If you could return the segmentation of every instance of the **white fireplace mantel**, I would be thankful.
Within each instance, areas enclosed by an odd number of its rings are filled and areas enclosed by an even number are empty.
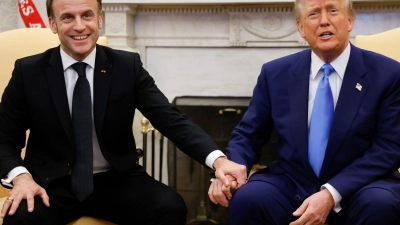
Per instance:
[[[298,34],[294,19],[294,0],[103,0],[103,9],[105,13],[105,28],[104,33],[109,39],[109,46],[116,48],[139,52],[145,57],[146,49],[152,47],[277,47],[296,48],[308,46],[305,40]],[[400,0],[353,0],[357,17],[351,37],[360,34],[372,34],[395,28],[400,26]],[[144,61],[146,66],[146,57]]]

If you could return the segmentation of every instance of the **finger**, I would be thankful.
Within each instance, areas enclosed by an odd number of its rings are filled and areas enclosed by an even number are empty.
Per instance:
[[[42,188],[40,194],[39,194],[42,199],[43,203],[48,207],[50,207],[49,196],[48,196],[46,191],[44,191],[46,190]]]
[[[232,197],[231,191],[229,187],[224,186],[223,188],[222,186],[222,191],[227,199],[230,200]]]
[[[235,181],[231,181],[230,184],[230,189],[235,190],[239,189],[238,188],[238,183]]]
[[[229,203],[225,195],[222,191],[222,190],[224,187],[224,186],[221,181],[219,181],[215,184],[217,184],[217,188],[215,189],[214,190],[214,197],[216,198],[217,202],[223,206],[227,207],[229,204]]]
[[[240,164],[239,169],[235,175],[233,176],[235,177],[237,182],[238,182],[238,187],[240,187],[245,184],[247,183],[247,176],[246,167],[242,165],[241,166]]]
[[[8,200],[5,200],[2,208],[0,217],[3,218],[4,218],[4,217],[6,214],[8,210],[12,204],[12,200],[6,199]]]
[[[229,186],[231,190],[235,190],[239,187],[237,187],[238,185],[236,179],[232,176],[228,174],[226,176],[230,182],[230,185]]]
[[[221,170],[217,170],[215,173],[216,177],[226,186],[229,186],[230,184],[229,180]]]
[[[214,180],[210,186],[209,193],[208,192],[211,201],[216,204],[220,204],[222,205],[227,204],[224,202],[224,198],[221,196],[222,194],[221,190],[220,192],[222,186],[219,180]]]
[[[32,197],[27,197],[26,200],[27,200],[27,204],[28,210],[29,212],[33,212],[34,208],[34,198]]]
[[[303,223],[298,219],[294,221],[289,224],[290,225],[302,225],[306,223]]]
[[[295,212],[293,212],[293,215],[297,217],[302,215],[306,210],[308,205],[308,204],[307,198]]]
[[[14,215],[17,209],[18,208],[21,201],[21,199],[19,198],[15,199],[12,201],[12,203],[11,207],[8,213],[10,216]]]
[[[301,216],[301,217],[289,224],[290,225],[303,225],[307,224],[307,218],[306,218],[303,216]]]
[[[210,186],[209,188],[208,195],[210,199],[214,204],[218,204],[217,200],[214,198],[213,193],[213,189],[215,185],[214,184],[215,181],[213,181]]]
[[[225,207],[228,207],[229,206],[229,202],[227,198],[224,193],[220,190],[219,189],[218,194],[215,195],[217,200],[219,204]]]

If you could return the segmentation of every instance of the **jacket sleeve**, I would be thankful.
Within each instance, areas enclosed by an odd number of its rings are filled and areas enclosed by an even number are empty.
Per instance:
[[[151,122],[153,126],[169,139],[181,150],[189,156],[205,166],[205,158],[213,151],[219,149],[218,147],[208,134],[205,133],[199,126],[195,124],[172,105],[161,91],[157,87],[154,80],[143,67],[138,54],[134,54],[134,59],[136,82],[136,102],[138,103],[137,108]]]
[[[28,113],[28,106],[26,102],[23,84],[21,64],[22,65],[21,60],[17,60],[10,81],[3,94],[0,106],[0,176],[3,177],[14,168],[20,166],[26,166],[21,157],[21,152],[25,144],[26,136],[26,132],[29,126]]]

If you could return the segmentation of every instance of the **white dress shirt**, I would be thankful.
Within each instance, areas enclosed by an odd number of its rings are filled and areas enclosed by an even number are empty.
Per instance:
[[[73,93],[76,82],[78,78],[78,73],[70,66],[79,61],[77,61],[67,54],[60,47],[60,52],[63,66],[66,89],[67,94],[70,113],[72,116],[72,105]],[[110,169],[110,166],[102,154],[99,145],[96,132],[95,131],[94,123],[93,119],[94,117],[92,114],[92,122],[93,156],[93,172],[95,173],[104,172]],[[89,82],[90,88],[91,89],[92,107],[93,108],[93,86],[94,70],[96,54],[96,48],[81,62],[85,62],[87,64],[86,69],[86,76]],[[25,167],[20,166],[11,170],[7,175],[6,179],[1,179],[2,184],[10,187],[14,187],[11,183],[14,178],[19,175],[25,173],[30,173]],[[209,154],[206,158],[206,165],[213,169],[213,164],[216,159],[221,156],[226,156],[219,150],[215,150]]]
[[[343,79],[348,62],[350,55],[350,44],[348,44],[346,48],[342,54],[336,59],[330,63],[334,69],[334,72],[328,77],[334,101],[334,108],[336,105],[342,84]],[[313,51],[311,57],[311,65],[309,85],[309,91],[308,114],[308,127],[310,124],[312,110],[316,93],[319,83],[323,76],[323,72],[319,69],[325,64]],[[335,202],[335,206],[333,210],[338,213],[341,209],[340,202],[342,199],[342,197],[338,191],[332,186],[328,182],[327,184],[322,185],[321,189],[328,189],[332,196]]]

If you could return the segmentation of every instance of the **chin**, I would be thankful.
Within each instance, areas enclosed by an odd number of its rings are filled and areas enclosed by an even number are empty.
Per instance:
[[[87,53],[91,50],[91,46],[76,46],[75,48],[75,52],[78,54],[83,54]]]
[[[332,43],[324,43],[322,44],[321,44],[317,46],[319,50],[324,51],[330,52],[331,51],[335,50],[337,47],[337,45]]]

